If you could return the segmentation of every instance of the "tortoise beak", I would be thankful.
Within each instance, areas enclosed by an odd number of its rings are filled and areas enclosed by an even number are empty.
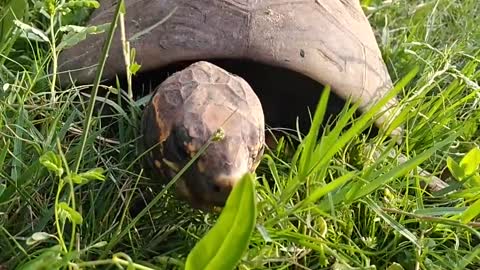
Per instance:
[[[195,170],[193,170],[184,177],[184,182],[179,186],[177,188],[181,187],[180,194],[189,201],[194,207],[201,208],[216,206],[223,207],[231,192],[236,183],[240,180],[241,176],[231,175],[222,175],[213,177]]]

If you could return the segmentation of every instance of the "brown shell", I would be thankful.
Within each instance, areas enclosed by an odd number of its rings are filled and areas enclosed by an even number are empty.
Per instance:
[[[126,10],[126,34],[136,51],[136,59],[142,66],[143,71],[155,69],[175,62],[187,60],[205,60],[217,58],[246,59],[284,68],[301,73],[325,85],[329,84],[338,95],[345,98],[352,96],[354,101],[359,101],[363,110],[381,97],[393,86],[369,23],[362,10],[358,0],[170,0],[125,0]],[[74,47],[65,51],[60,58],[60,71],[84,69],[71,74],[80,83],[92,82],[96,69],[87,67],[96,66],[106,34],[93,35]],[[112,78],[116,74],[122,74],[125,70],[118,27],[117,33],[111,49],[104,73],[104,78]],[[112,20],[117,1],[107,0],[101,2],[102,6],[94,12],[89,23],[95,26]],[[164,21],[167,15],[177,8],[173,15]],[[69,83],[64,76],[63,83]],[[376,122],[382,123],[383,118]]]

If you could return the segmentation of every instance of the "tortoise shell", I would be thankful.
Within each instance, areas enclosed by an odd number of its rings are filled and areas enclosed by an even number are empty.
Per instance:
[[[335,93],[344,98],[352,97],[352,101],[360,101],[361,109],[365,110],[392,88],[392,83],[369,23],[361,8],[359,0],[320,0],[302,1],[280,0],[125,0],[126,14],[125,20],[126,34],[132,47],[136,49],[136,60],[142,67],[142,71],[154,70],[179,61],[219,59],[248,59],[269,65],[282,67],[305,75],[325,85],[330,85]],[[71,76],[80,83],[88,83],[93,80],[101,50],[106,34],[89,35],[89,37],[72,48],[66,50],[59,57],[59,71],[72,71]],[[116,75],[124,74],[125,68],[118,26],[116,33],[103,74],[104,78],[112,78]],[[113,0],[101,1],[101,7],[93,12],[89,24],[98,25],[112,21],[117,1]],[[376,122],[380,126],[390,114],[386,113],[385,117],[380,117]],[[64,75],[62,81],[65,85],[71,81]],[[394,105],[397,101],[393,98],[387,106]]]

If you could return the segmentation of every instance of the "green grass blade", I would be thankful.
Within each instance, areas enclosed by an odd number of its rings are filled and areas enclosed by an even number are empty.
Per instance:
[[[459,261],[455,270],[462,270],[467,269],[466,267],[470,264],[477,262],[477,266],[479,261],[480,255],[480,245],[475,246],[477,247],[472,248],[473,252],[469,253],[466,255]]]
[[[327,194],[334,191],[335,190],[352,179],[355,175],[356,174],[352,172],[348,172],[350,173],[345,174],[330,182],[326,185],[315,190],[303,201],[302,200],[302,204],[314,202],[320,199]]]
[[[387,214],[373,201],[369,198],[365,198],[365,203],[379,216],[388,224],[402,235],[409,240],[419,248],[421,248],[421,246],[416,236],[401,224]]]
[[[315,113],[310,130],[305,139],[303,143],[302,142],[303,147],[302,151],[303,153],[300,158],[299,167],[299,171],[300,177],[306,177],[306,171],[308,171],[311,163],[311,157],[314,151],[317,141],[321,123],[322,123],[327,107],[330,90],[330,86],[327,85],[324,89],[321,97],[316,109]]]
[[[8,140],[6,144],[2,144],[2,146],[0,150],[0,170],[3,170],[5,160],[7,153],[8,148],[9,150],[8,144]]]
[[[82,134],[81,144],[77,158],[75,164],[74,172],[77,173],[80,167],[82,158],[83,158],[83,153],[86,147],[86,144],[90,127],[91,127],[93,114],[96,100],[105,65],[108,57],[108,52],[112,43],[118,19],[120,15],[120,11],[124,4],[124,0],[121,0],[117,5],[114,15],[113,21],[111,23],[107,37],[106,41],[105,41],[98,68],[91,93],[88,108],[86,114],[84,125],[84,131]]]
[[[364,112],[360,118],[345,133],[336,140],[333,143],[323,155],[316,165],[317,166],[322,166],[328,162],[337,152],[349,142],[366,128],[368,127],[368,123],[372,120],[382,107],[386,105],[388,101],[392,99],[395,95],[409,83],[418,72],[418,68],[414,68],[400,81],[396,84],[394,88],[390,91],[388,93],[366,112]],[[359,103],[355,103],[356,106]]]
[[[352,199],[355,200],[360,198],[369,194],[383,185],[389,182],[398,177],[402,176],[406,174],[410,171],[414,169],[431,156],[433,153],[451,143],[460,135],[455,133],[448,137],[444,140],[440,142],[433,147],[427,150],[408,161],[404,163],[366,184],[364,183],[358,183],[360,186],[357,193]]]
[[[27,2],[24,0],[11,0],[0,13],[0,44],[4,44],[11,32],[14,26],[14,20],[17,19],[21,20],[23,17],[27,8]]]
[[[465,224],[469,222],[475,218],[476,216],[480,215],[480,199],[478,199],[478,200],[468,207],[466,211],[461,215],[461,221]]]

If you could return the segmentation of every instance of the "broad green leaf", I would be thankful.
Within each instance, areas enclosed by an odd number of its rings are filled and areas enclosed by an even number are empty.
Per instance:
[[[399,264],[394,262],[395,263],[393,263],[385,270],[404,270],[403,266]]]
[[[85,27],[72,25],[62,26],[59,30],[67,33],[63,36],[62,40],[58,46],[58,49],[61,50],[69,48],[74,46],[87,38],[87,36],[93,34],[97,34],[105,32],[109,28],[109,23],[96,26],[91,26]]]
[[[461,222],[466,223],[468,223],[479,215],[480,215],[480,199],[477,199],[477,201],[468,207],[466,211],[461,215]]]
[[[470,181],[471,184],[476,187],[480,187],[480,175],[473,175],[471,180]]]
[[[37,232],[35,233],[31,236],[32,240],[36,241],[40,241],[45,240],[51,237],[53,237],[53,235],[43,232]]]
[[[66,177],[66,179],[71,181],[76,184],[82,185],[87,183],[93,180],[98,180],[103,181],[105,180],[105,176],[103,174],[104,170],[101,168],[95,168],[83,173],[77,174],[73,173],[70,175]]]
[[[26,37],[31,40],[32,40],[40,42],[49,42],[49,38],[47,36],[43,31],[39,29],[24,23],[18,20],[14,20],[15,25],[24,31],[27,35]]]
[[[31,257],[34,258],[16,268],[16,269],[21,270],[34,270],[47,269],[51,270],[60,269],[63,263],[67,262],[62,262],[61,251],[61,247],[57,245],[50,248],[42,250],[38,256],[39,257]]]
[[[58,206],[62,211],[63,209],[63,215],[69,219],[71,221],[77,224],[81,224],[83,223],[83,219],[81,215],[75,210],[70,207],[67,203],[63,202],[60,202]]]
[[[478,148],[474,148],[468,152],[462,159],[459,164],[459,165],[463,170],[465,176],[469,176],[473,174],[478,171],[480,163],[480,149]]]
[[[136,75],[136,73],[140,70],[141,66],[141,65],[136,62],[133,62],[130,66],[129,71],[132,75]]]
[[[26,244],[28,245],[32,245],[38,242],[43,241],[50,238],[55,238],[55,236],[44,232],[36,232],[30,237],[26,240]]]
[[[67,6],[71,8],[98,8],[100,7],[100,3],[98,1],[92,0],[73,0],[75,1],[70,1],[66,3],[66,7]]]
[[[375,265],[366,267],[353,267],[345,263],[338,261],[337,261],[328,269],[337,270],[376,270],[378,269]]]
[[[60,156],[51,151],[48,151],[39,158],[40,163],[50,171],[54,172],[56,175],[60,176],[62,175],[64,171],[62,167],[62,164]]]
[[[3,44],[7,39],[13,28],[15,19],[23,19],[23,17],[27,8],[27,4],[26,0],[11,0],[4,8],[0,13],[0,44]]]
[[[72,24],[77,25],[83,25],[88,18],[91,17],[91,13],[92,9],[97,9],[100,5],[98,1],[84,0],[78,1],[69,1],[63,4],[57,8],[57,14],[61,14],[62,16],[61,18],[64,25]]]
[[[76,184],[84,184],[84,179],[80,176],[77,174],[72,173],[72,174],[65,177],[65,178],[67,181],[71,181]]]
[[[129,71],[132,75],[136,75],[136,73],[140,70],[141,66],[141,65],[136,62],[135,59],[136,52],[135,48],[132,48],[130,52],[130,60],[131,64],[129,70]]]
[[[83,173],[78,174],[78,175],[87,181],[96,180],[104,181],[106,177],[105,177],[103,168],[95,168]]]
[[[450,172],[451,172],[455,179],[459,180],[459,181],[463,180],[465,176],[464,171],[457,162],[452,159],[451,157],[447,157],[447,166]]]
[[[362,0],[361,3],[362,7],[366,7],[370,6],[371,2],[371,0]]]
[[[248,245],[256,220],[256,212],[255,191],[253,182],[254,178],[254,174],[245,174],[240,181],[236,184],[227,200],[226,204],[216,223],[213,227],[195,246],[188,255],[186,263],[186,270],[195,270],[199,269],[206,270],[214,270],[221,269],[223,270],[234,269],[241,258]]]

